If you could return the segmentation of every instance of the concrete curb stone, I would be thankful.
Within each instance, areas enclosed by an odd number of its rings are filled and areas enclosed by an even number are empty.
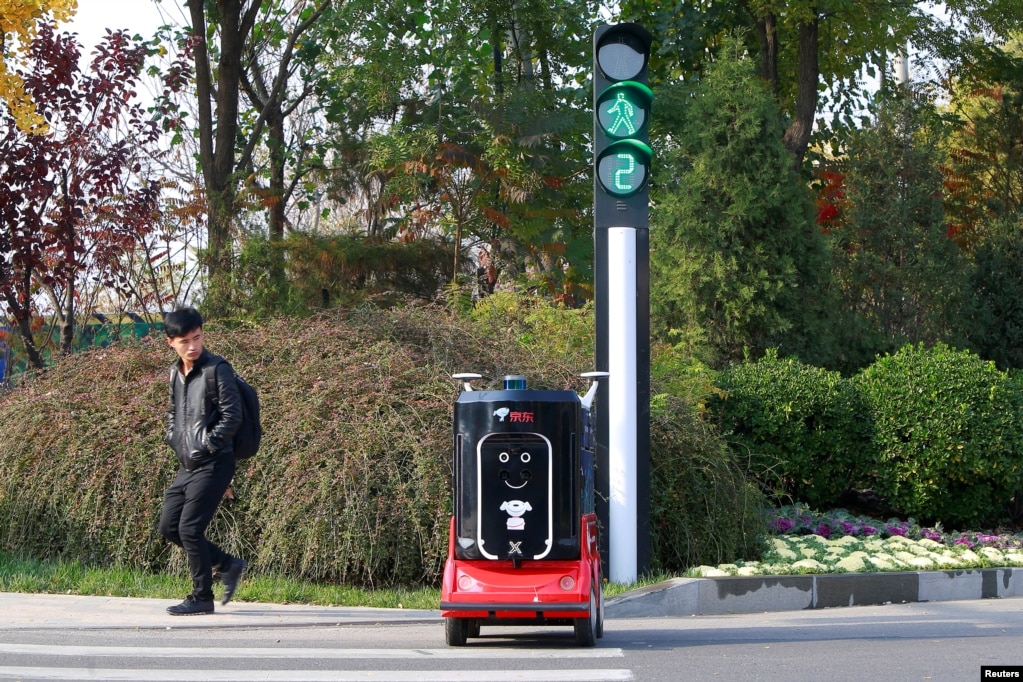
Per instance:
[[[1023,572],[1008,568],[857,574],[838,574],[697,578],[677,578],[627,593],[606,601],[607,618],[668,617],[830,608],[834,607],[1023,596]]]

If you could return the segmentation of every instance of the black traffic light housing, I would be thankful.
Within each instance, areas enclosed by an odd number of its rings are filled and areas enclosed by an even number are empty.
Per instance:
[[[652,37],[646,29],[635,23],[599,26],[594,35],[594,198],[595,228],[621,227],[648,228],[648,188],[652,156],[648,131],[653,94],[648,85],[648,64]]]

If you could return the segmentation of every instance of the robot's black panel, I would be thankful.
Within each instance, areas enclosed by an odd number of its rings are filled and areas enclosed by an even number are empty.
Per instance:
[[[540,434],[491,434],[483,437],[477,448],[477,508],[479,512],[478,541],[480,552],[489,559],[524,558],[541,559],[549,555],[553,542],[553,495],[552,482],[553,454],[550,441]]]
[[[578,558],[582,484],[580,472],[581,408],[578,395],[570,391],[505,390],[501,391],[464,391],[456,401],[454,419],[454,455],[456,555],[464,559],[540,559],[561,560]]]

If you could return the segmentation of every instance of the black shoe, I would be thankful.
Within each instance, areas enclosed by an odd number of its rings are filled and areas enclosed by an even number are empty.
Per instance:
[[[199,600],[194,595],[189,595],[181,604],[166,608],[168,614],[181,616],[186,615],[202,615],[214,613],[214,605],[212,600]]]
[[[221,580],[223,584],[224,591],[221,603],[225,605],[230,602],[237,588],[241,581],[242,574],[248,563],[240,559],[232,559],[230,566],[227,570],[220,573]]]

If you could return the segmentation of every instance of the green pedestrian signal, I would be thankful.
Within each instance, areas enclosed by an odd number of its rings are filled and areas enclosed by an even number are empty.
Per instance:
[[[653,97],[652,91],[644,84],[632,81],[626,81],[613,84],[598,95],[596,108],[598,124],[608,136],[615,138],[635,137],[645,132]]]
[[[648,144],[648,131],[653,94],[647,83],[647,75],[651,36],[643,27],[635,24],[619,24],[599,27],[594,35],[594,175],[595,227],[627,227],[646,228],[648,221],[648,189],[652,151]]]

